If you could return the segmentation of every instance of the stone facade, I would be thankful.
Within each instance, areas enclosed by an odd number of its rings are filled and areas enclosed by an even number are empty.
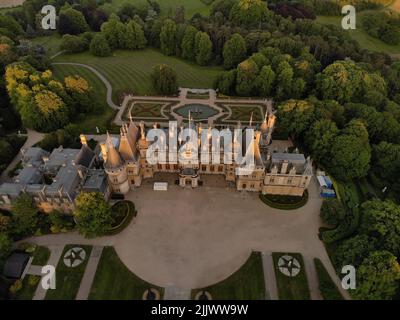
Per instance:
[[[220,164],[207,163],[201,162],[200,144],[198,150],[198,157],[194,157],[198,161],[193,161],[193,150],[188,142],[178,141],[177,161],[170,163],[168,148],[157,150],[159,154],[165,153],[166,163],[151,164],[147,158],[147,151],[152,142],[146,141],[146,130],[142,122],[139,129],[132,120],[121,127],[120,135],[118,141],[113,140],[109,135],[105,142],[101,143],[102,157],[104,161],[104,166],[112,192],[125,194],[141,185],[143,179],[153,178],[155,173],[161,172],[170,173],[176,173],[179,185],[183,187],[188,186],[194,188],[198,186],[202,175],[223,175],[227,181],[236,186],[237,190],[260,192],[264,194],[275,194],[301,196],[308,186],[312,176],[312,164],[310,159],[305,159],[304,155],[296,153],[274,152],[270,150],[271,137],[276,119],[275,115],[271,111],[266,116],[261,126],[257,128],[248,125],[255,130],[254,150],[255,166],[250,174],[238,174],[238,170],[241,166],[237,163],[224,164],[223,146],[216,152],[211,150],[211,142],[210,145],[209,156],[215,156],[221,160]],[[202,130],[211,130],[211,128],[204,129],[200,124],[195,124],[189,119],[188,127],[196,130],[201,135]],[[168,130],[159,128],[155,124],[154,128],[164,131],[168,141],[171,134]]]

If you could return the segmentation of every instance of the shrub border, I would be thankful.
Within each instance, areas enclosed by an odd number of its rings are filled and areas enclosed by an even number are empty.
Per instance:
[[[274,202],[266,198],[265,195],[261,194],[259,196],[260,200],[267,205],[273,208],[283,210],[294,210],[302,207],[307,204],[309,196],[308,190],[305,190],[305,191],[300,201],[296,203],[288,204],[283,204]]]
[[[123,231],[130,223],[135,216],[136,218],[137,212],[134,205],[131,201],[124,200],[118,202],[113,205],[114,207],[117,203],[124,202],[128,204],[129,210],[125,217],[124,218],[119,225],[116,226],[109,229],[104,235],[115,235]],[[134,209],[133,211],[132,209],[132,205]]]

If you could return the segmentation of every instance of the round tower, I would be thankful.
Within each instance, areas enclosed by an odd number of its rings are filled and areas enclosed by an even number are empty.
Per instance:
[[[130,188],[129,184],[128,177],[125,165],[120,156],[118,152],[113,145],[109,136],[106,143],[107,145],[107,157],[104,166],[106,174],[107,174],[110,186],[113,192],[118,193],[125,194],[129,192]]]

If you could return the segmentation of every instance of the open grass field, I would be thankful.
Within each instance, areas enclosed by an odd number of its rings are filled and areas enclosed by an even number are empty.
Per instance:
[[[153,49],[147,49],[138,51],[115,51],[113,56],[102,58],[96,57],[86,52],[81,54],[69,55],[60,55],[53,60],[56,62],[74,62],[86,64],[95,68],[100,72],[111,82],[113,89],[113,98],[115,103],[119,103],[118,98],[122,93],[131,93],[137,95],[154,95],[150,76],[153,66],[163,63],[167,64],[174,68],[178,75],[178,79],[179,85],[188,87],[199,88],[211,88],[215,78],[223,69],[219,67],[202,67],[175,57],[164,56],[161,52]]]
[[[211,286],[205,288],[193,290],[192,293],[192,298],[194,298],[198,292],[204,290],[209,292],[214,300],[265,300],[265,285],[261,254],[257,252],[254,252],[243,266],[236,272],[225,280]]]
[[[56,289],[47,291],[45,299],[48,300],[74,300],[78,291],[92,248],[91,246],[75,245],[66,245],[56,268]],[[64,263],[63,258],[66,251],[74,247],[79,247],[83,248],[86,252],[86,257],[84,262],[79,265],[75,267],[67,267]]]
[[[98,107],[97,111],[86,115],[84,118],[76,120],[75,123],[81,128],[84,133],[96,133],[96,127],[98,127],[102,133],[106,132],[108,125],[115,115],[115,111],[106,104],[106,89],[103,83],[94,73],[87,69],[82,67],[69,65],[53,65],[53,71],[55,78],[62,82],[65,77],[72,75],[79,75],[86,79],[90,84],[98,100]]]
[[[351,38],[359,42],[361,47],[369,50],[374,51],[384,52],[390,54],[400,54],[400,45],[390,45],[378,39],[372,37],[367,34],[361,27],[361,18],[363,13],[359,13],[357,16],[357,30],[347,30],[347,31]],[[341,26],[341,22],[342,18],[341,16],[318,16],[317,21],[323,24],[332,24],[337,26]]]
[[[61,50],[60,47],[62,39],[61,35],[57,34],[59,33],[54,33],[53,35],[49,36],[43,36],[35,38],[34,37],[31,41],[36,44],[40,44],[41,45],[46,49],[49,56],[52,56]]]
[[[173,15],[177,7],[184,6],[185,8],[185,16],[190,19],[195,13],[199,13],[203,15],[209,15],[209,6],[204,3],[200,0],[162,0],[157,2],[160,4],[161,11],[161,15],[164,16]],[[125,3],[131,3],[135,5],[142,5],[146,3],[146,0],[113,0],[111,4],[113,8],[117,9]]]
[[[155,286],[141,279],[129,271],[119,258],[113,247],[104,247],[102,254],[96,273],[89,296],[89,300],[142,300],[142,296],[145,291],[150,288],[156,288],[160,293],[162,299],[163,292],[163,288]]]
[[[305,272],[305,268],[303,260],[302,255],[297,253],[272,253],[275,268],[275,272],[278,291],[279,299],[282,300],[310,300],[310,294],[307,277]],[[293,277],[289,277],[285,275],[279,270],[278,265],[278,261],[280,257],[285,254],[292,256],[298,260],[301,266],[300,273]]]

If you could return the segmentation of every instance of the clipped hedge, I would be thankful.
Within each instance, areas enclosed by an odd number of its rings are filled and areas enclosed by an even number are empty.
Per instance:
[[[321,260],[315,257],[314,261],[319,283],[319,288],[321,293],[324,300],[343,300],[343,297],[340,292],[336,285],[331,278],[329,274],[325,268]]]
[[[271,195],[266,195],[260,194],[260,198],[264,203],[273,208],[284,210],[292,210],[297,209],[304,206],[307,203],[308,199],[308,191],[306,190],[303,195],[302,197],[289,196]]]
[[[363,202],[359,194],[358,189],[356,184],[352,182],[344,183],[335,181],[334,185],[339,201],[340,199],[347,210],[347,213],[343,220],[339,224],[335,229],[322,232],[322,240],[326,243],[332,243],[348,237],[352,235],[357,229],[359,225],[360,221],[360,211],[358,207]]]
[[[125,204],[127,209],[124,216],[123,217],[119,222],[105,233],[105,235],[114,235],[119,233],[127,227],[135,216],[137,215],[137,210],[136,212],[135,206],[132,201],[123,200],[125,201],[120,201],[115,204],[112,209],[113,210],[118,206]]]

